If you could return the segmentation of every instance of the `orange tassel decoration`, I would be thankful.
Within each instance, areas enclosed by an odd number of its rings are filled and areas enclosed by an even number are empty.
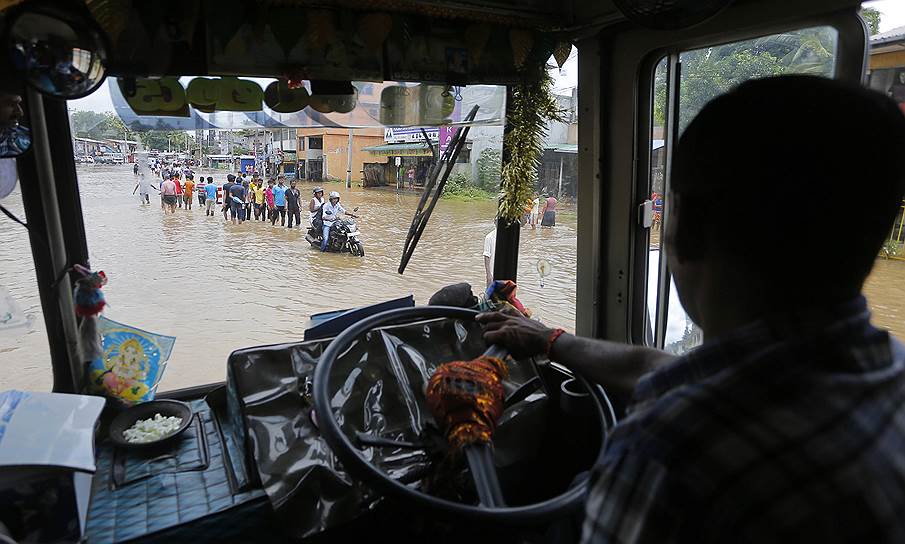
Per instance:
[[[445,431],[447,440],[453,451],[459,451],[463,446],[478,443],[490,443],[498,420],[503,411],[505,396],[502,382],[508,375],[508,369],[500,358],[482,356],[470,361],[455,361],[443,364],[432,375],[428,383],[426,394],[428,405],[438,425]]]

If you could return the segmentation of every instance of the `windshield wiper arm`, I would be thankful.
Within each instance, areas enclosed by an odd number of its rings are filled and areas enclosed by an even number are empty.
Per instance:
[[[425,229],[430,216],[440,197],[457,158],[465,142],[471,125],[467,125],[463,127],[459,127],[448,147],[435,168],[431,168],[429,178],[426,183],[404,244],[398,273],[403,274],[405,269],[413,254],[419,240]],[[464,119],[464,123],[470,123],[476,116],[479,106],[475,105]],[[432,190],[436,182],[436,191]],[[442,169],[442,177],[439,176]]]

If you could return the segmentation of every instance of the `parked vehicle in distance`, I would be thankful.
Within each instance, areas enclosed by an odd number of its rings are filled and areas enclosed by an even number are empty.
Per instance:
[[[97,156],[93,161],[99,164],[109,164],[120,165],[125,164],[125,156],[121,153],[110,153],[106,154],[102,154]]]

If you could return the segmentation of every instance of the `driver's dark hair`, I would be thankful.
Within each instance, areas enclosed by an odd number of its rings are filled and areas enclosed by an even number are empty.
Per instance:
[[[895,221],[905,192],[905,117],[894,102],[882,94],[852,84],[811,76],[782,76],[747,82],[708,103],[686,129],[678,142],[671,182],[671,194],[678,218],[670,246],[678,258],[693,260],[706,255],[732,259],[775,295],[814,298],[843,298],[858,293]]]

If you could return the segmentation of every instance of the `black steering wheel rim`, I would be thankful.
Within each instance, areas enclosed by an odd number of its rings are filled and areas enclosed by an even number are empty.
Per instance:
[[[312,390],[315,411],[318,417],[319,429],[334,455],[338,458],[349,473],[386,494],[405,499],[429,509],[478,520],[500,522],[519,525],[537,524],[557,518],[575,511],[581,507],[587,493],[588,479],[558,495],[541,502],[519,506],[493,507],[467,505],[432,496],[407,486],[394,480],[359,454],[359,450],[342,430],[334,416],[330,401],[329,380],[333,364],[355,339],[364,333],[378,327],[405,320],[419,319],[454,318],[472,320],[479,312],[470,309],[442,306],[419,307],[389,310],[364,319],[350,326],[331,342],[320,358],[315,370]],[[576,374],[575,379],[579,381],[588,393],[598,420],[603,439],[596,460],[600,460],[604,452],[607,423],[605,412],[608,401],[600,388],[591,386]]]

